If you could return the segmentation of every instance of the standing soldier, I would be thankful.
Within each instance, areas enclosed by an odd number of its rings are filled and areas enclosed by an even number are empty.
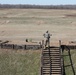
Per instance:
[[[50,46],[50,36],[53,36],[50,34],[49,33],[47,30],[45,34],[43,34],[44,38],[44,46],[45,44],[44,49],[47,49],[45,48]]]

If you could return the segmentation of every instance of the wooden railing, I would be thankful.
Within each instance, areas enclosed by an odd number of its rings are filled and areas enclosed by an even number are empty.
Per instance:
[[[49,61],[50,65],[50,75],[51,75],[51,63],[50,52],[50,46],[48,47],[49,53],[49,57],[50,63]]]
[[[62,48],[61,47],[61,40],[59,40],[60,51],[61,61],[61,71],[62,75],[65,75],[65,70],[64,63],[63,52]]]
[[[73,74],[74,75],[76,75],[75,71],[72,60],[71,56],[70,49],[67,45],[66,48],[68,49],[68,53],[70,61]]]
[[[69,49],[76,50],[76,45],[61,45],[62,48],[66,50],[68,46]]]
[[[44,44],[44,40],[42,40],[42,45],[41,54],[41,58],[40,65],[41,63],[40,67],[41,66],[40,70],[41,68],[40,72],[40,75],[43,75],[42,71],[43,73],[42,69],[43,65],[43,52]]]
[[[41,45],[23,45],[11,44],[6,44],[0,43],[0,48],[3,49],[14,49],[12,50],[18,49],[27,50],[31,49],[36,50],[41,49]]]

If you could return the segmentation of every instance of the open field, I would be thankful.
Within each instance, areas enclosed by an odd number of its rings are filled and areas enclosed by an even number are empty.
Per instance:
[[[58,43],[58,40],[61,40],[65,42],[66,41],[76,41],[76,16],[75,17],[76,13],[76,10],[55,10],[51,9],[53,10],[45,9],[47,10],[43,9],[0,9],[0,40],[7,40],[14,41],[18,41],[19,44],[19,41],[25,41],[26,38],[31,39],[37,41],[41,41],[43,38],[43,33],[47,32],[46,31],[46,30],[50,30],[48,31],[52,34],[51,41],[55,42],[57,41]]]
[[[18,50],[17,51],[13,50],[15,51],[11,50],[0,50],[0,75],[39,75],[40,73],[40,51],[36,51],[30,50],[26,51],[22,50],[24,51],[20,50],[22,51]]]
[[[58,10],[42,9],[0,9],[0,40],[8,40],[12,43],[23,44],[21,43],[25,42],[26,38],[31,39],[35,41],[39,41],[43,40],[43,35],[48,29],[51,34],[52,34],[51,41],[52,45],[54,42],[54,46],[57,42],[58,44],[58,40],[62,40],[62,42],[66,43],[72,41],[76,41],[76,10]],[[18,51],[6,50],[0,50],[0,75],[31,75],[39,75],[40,65],[40,51],[22,51],[16,50]],[[76,51],[71,51],[73,62],[73,64],[76,71]],[[68,67],[66,67],[66,71],[67,75],[72,75],[72,71],[70,66]],[[64,57],[65,59],[65,67],[67,64],[71,64],[66,60],[69,60],[69,57]],[[67,54],[67,52],[64,53]]]

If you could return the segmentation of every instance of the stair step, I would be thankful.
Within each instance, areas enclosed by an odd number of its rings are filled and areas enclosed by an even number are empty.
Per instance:
[[[51,68],[60,68],[60,65],[51,65]]]
[[[61,53],[58,51],[50,51],[50,53]]]
[[[50,58],[62,58],[59,56],[50,56]]]
[[[49,50],[61,50],[58,48],[52,48]]]
[[[50,62],[53,63],[59,63],[60,61],[51,60]]]
[[[44,64],[43,67],[44,68],[50,68],[50,65],[48,65]]]
[[[49,72],[50,74],[50,70],[43,70],[43,72]]]
[[[61,67],[56,67],[58,68],[52,67],[51,70],[61,70]]]
[[[49,56],[51,54],[47,53],[42,54],[44,55],[48,55]]]
[[[59,47],[51,47],[49,51],[48,48],[45,50],[43,50],[43,58],[42,56],[43,60],[43,65],[42,69],[43,73],[42,71],[43,75],[61,75],[61,57]],[[50,72],[51,70],[51,74]]]
[[[51,70],[51,72],[57,72],[61,73],[61,70]],[[50,71],[50,70],[49,69],[49,71]]]
[[[51,56],[50,59],[57,59],[55,60],[60,59],[62,58],[58,57],[55,57]]]
[[[50,50],[59,50],[61,48],[50,48]]]
[[[60,65],[51,65],[51,68],[61,68]]]
[[[43,56],[49,56],[49,54],[43,54]]]
[[[62,58],[59,56],[49,56],[52,58]]]
[[[50,50],[48,49],[43,49],[43,51],[46,50]]]
[[[41,69],[46,70],[50,70],[50,66],[49,68],[44,67]]]
[[[52,57],[50,59],[54,60],[52,59],[56,60],[54,59],[59,60],[62,58],[58,58]]]
[[[52,62],[51,66],[60,66],[60,64],[53,64]]]
[[[59,54],[60,56],[60,52],[51,52],[49,53],[43,53],[43,55],[47,54],[48,55],[55,54]]]
[[[60,50],[50,50],[50,52],[60,52]]]
[[[51,64],[54,63],[56,64],[57,63],[61,64],[61,62],[53,62],[52,60]]]
[[[43,68],[50,68],[50,65],[43,65]]]
[[[50,55],[53,54],[59,54],[60,56],[60,52],[51,52]]]
[[[50,57],[55,56],[60,56],[60,54],[50,54]],[[49,57],[49,56],[48,55],[48,57]]]
[[[43,60],[43,62],[50,62],[50,60]]]
[[[53,64],[52,63],[51,68],[60,68],[60,64]]]
[[[52,52],[51,51],[50,55],[53,54],[59,54],[60,56],[60,53]]]
[[[58,50],[43,50],[43,52],[48,52],[55,51],[59,51],[60,52],[59,48]]]
[[[60,71],[51,71],[52,74],[58,73],[57,74],[62,72]]]
[[[43,68],[43,70],[50,70],[50,68]]]
[[[52,48],[54,49],[57,48],[56,49],[61,47],[51,47],[49,48],[52,49]]]
[[[51,58],[51,61],[55,60],[59,60],[61,59]]]
[[[51,74],[61,74],[61,71],[51,71]]]
[[[60,74],[50,74],[53,75],[62,75]]]
[[[44,67],[49,67],[50,69],[50,64],[43,64]]]
[[[59,53],[50,53],[50,56],[57,55],[57,56],[61,54]]]
[[[42,69],[50,70],[50,66],[49,68],[47,67],[45,67]]]
[[[51,72],[57,72],[61,73],[61,70],[51,70]]]
[[[48,72],[43,72],[43,75],[50,75],[52,73]]]
[[[49,60],[52,62],[61,62],[61,60],[60,59],[52,58]]]
[[[43,58],[49,58],[51,56],[43,56]]]
[[[50,49],[50,51],[60,51],[60,49]]]

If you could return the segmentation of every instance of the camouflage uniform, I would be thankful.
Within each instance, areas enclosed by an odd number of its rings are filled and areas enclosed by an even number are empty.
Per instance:
[[[51,36],[48,32],[47,30],[45,34],[43,34],[44,38],[44,43],[45,47],[44,48],[51,46],[50,45],[50,36]]]

